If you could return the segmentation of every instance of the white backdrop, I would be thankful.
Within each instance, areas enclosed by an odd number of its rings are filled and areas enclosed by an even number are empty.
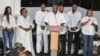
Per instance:
[[[28,11],[28,15],[30,15],[31,19],[34,20],[36,11],[40,9],[40,7],[26,7]],[[95,18],[96,16],[98,23],[100,29],[100,21],[99,23],[100,19],[100,11],[93,11],[94,15]],[[83,17],[87,14],[86,13],[87,10],[83,8],[79,7],[78,10],[82,13],[82,17]],[[65,7],[65,13],[67,13],[70,9],[71,11],[71,7]],[[50,7],[48,7],[45,9],[51,11],[53,9]],[[98,34],[100,35],[100,30],[99,28]]]
[[[21,6],[21,0],[0,0],[0,14],[3,14],[4,12],[5,7],[7,6],[11,6],[13,15],[18,14],[19,14],[19,13]]]

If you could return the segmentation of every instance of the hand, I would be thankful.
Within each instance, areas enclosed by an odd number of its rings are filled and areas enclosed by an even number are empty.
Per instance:
[[[23,29],[27,32],[28,30],[29,32],[29,28],[28,28]]]
[[[73,31],[74,31],[78,28],[76,27],[71,27],[70,29]]]
[[[62,23],[61,26],[64,26],[64,23]]]
[[[32,29],[32,26],[28,27],[30,28],[25,28],[25,31],[28,31]]]
[[[41,26],[41,29],[44,30],[45,28],[45,26]]]
[[[45,24],[45,25],[49,25],[46,21]]]
[[[78,29],[78,27],[75,27],[75,29]]]
[[[10,32],[14,29],[11,27],[11,28],[6,27],[6,29],[9,33]]]
[[[85,22],[87,23],[92,19],[89,19]]]
[[[96,26],[96,24],[92,22],[92,24],[90,25]]]
[[[32,28],[26,28],[23,30],[28,31]]]

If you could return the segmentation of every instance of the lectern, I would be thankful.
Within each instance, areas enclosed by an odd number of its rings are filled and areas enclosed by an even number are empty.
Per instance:
[[[64,27],[60,26],[47,26],[47,31],[50,31],[51,38],[50,39],[50,44],[51,56],[57,56],[58,44],[58,38],[59,40],[58,36],[59,38],[59,32],[62,32]]]

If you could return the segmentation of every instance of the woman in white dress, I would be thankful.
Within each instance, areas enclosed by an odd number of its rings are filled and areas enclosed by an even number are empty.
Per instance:
[[[22,8],[20,12],[22,14],[18,17],[17,24],[18,28],[17,29],[17,33],[16,42],[22,43],[26,50],[31,52],[33,56],[35,56],[35,54],[33,48],[32,35],[32,31],[31,31],[34,26],[32,23],[32,21],[28,15],[27,14],[27,9],[23,8]]]

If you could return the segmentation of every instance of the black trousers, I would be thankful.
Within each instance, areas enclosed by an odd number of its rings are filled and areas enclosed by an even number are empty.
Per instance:
[[[59,37],[59,42],[61,46],[60,47],[60,56],[65,56],[66,52],[66,34],[60,34]]]
[[[80,39],[81,30],[77,32],[72,32],[68,31],[68,53],[70,56],[71,52],[71,47],[73,40],[73,34],[75,36],[74,41],[75,44],[74,53],[75,56],[78,56],[78,53],[81,40]]]

